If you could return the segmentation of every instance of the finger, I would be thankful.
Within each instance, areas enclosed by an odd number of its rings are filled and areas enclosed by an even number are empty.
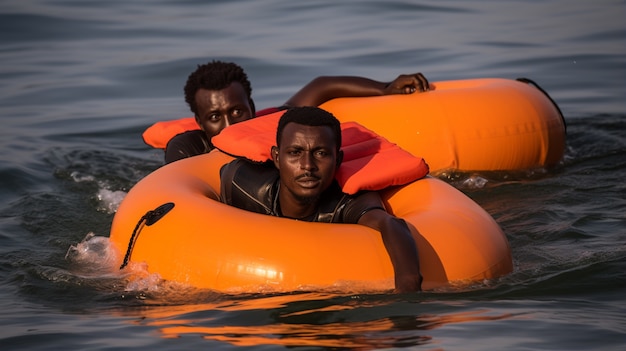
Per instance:
[[[420,91],[424,92],[429,90],[430,89],[428,80],[426,78],[422,73],[418,73],[416,76],[416,77],[420,84]]]

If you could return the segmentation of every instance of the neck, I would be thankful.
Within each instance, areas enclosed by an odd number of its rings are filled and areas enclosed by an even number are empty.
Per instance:
[[[318,198],[296,198],[279,190],[277,200],[278,216],[294,219],[311,221],[317,213],[318,203]]]

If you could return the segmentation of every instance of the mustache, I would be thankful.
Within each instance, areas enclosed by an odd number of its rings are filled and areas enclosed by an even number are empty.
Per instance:
[[[321,179],[321,177],[311,172],[306,172],[300,175],[295,178],[297,180],[299,180],[303,178],[313,178],[317,180]]]

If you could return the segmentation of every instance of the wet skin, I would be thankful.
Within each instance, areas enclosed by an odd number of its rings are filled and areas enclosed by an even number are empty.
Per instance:
[[[206,134],[209,139],[218,134],[223,129],[232,124],[247,120],[253,117],[253,112],[248,98],[244,89],[241,84],[237,82],[233,82],[227,88],[220,90],[215,90],[199,89],[196,93],[195,98],[198,112],[195,117],[197,122],[200,127]]]
[[[285,126],[281,139],[280,148],[272,147],[272,156],[275,164],[280,174],[280,186],[279,201],[283,216],[296,219],[308,217],[317,211],[317,201],[322,193],[332,184],[338,166],[341,162],[343,154],[337,151],[332,129],[327,126],[307,126],[295,123],[290,123]]]

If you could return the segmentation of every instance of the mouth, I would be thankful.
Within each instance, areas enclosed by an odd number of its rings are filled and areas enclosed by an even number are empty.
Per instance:
[[[317,187],[320,183],[320,178],[315,176],[304,174],[306,175],[299,176],[296,180],[299,185],[304,188],[313,188]]]

